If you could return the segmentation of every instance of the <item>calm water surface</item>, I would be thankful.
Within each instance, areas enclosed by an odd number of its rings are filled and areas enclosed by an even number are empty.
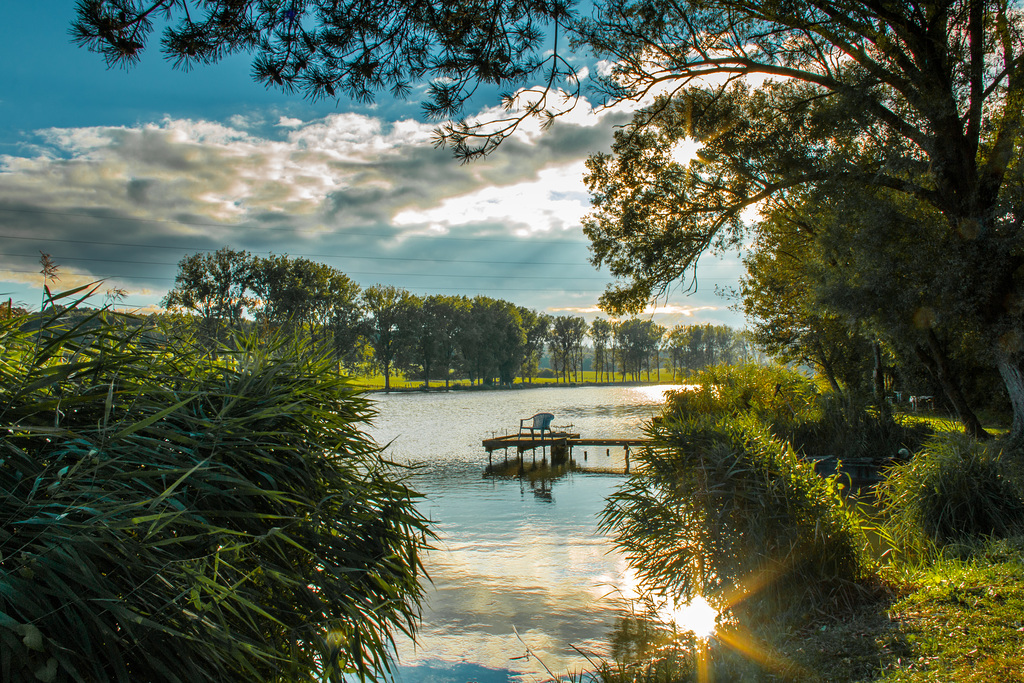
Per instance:
[[[428,586],[418,643],[399,642],[399,682],[420,683],[532,681],[547,678],[539,658],[556,674],[586,668],[587,662],[574,648],[601,654],[623,605],[616,598],[629,583],[625,560],[597,530],[597,519],[605,498],[623,478],[618,474],[576,473],[542,485],[522,480],[483,477],[488,458],[480,442],[494,435],[518,430],[519,420],[539,412],[555,413],[554,426],[570,426],[586,437],[641,437],[643,424],[659,412],[667,385],[652,387],[558,387],[505,391],[373,395],[380,413],[371,432],[396,461],[422,465],[413,476],[413,486],[426,496],[420,507],[433,523],[439,537],[425,562],[434,585]],[[623,449],[590,448],[584,463],[582,449],[576,448],[573,455],[582,466],[622,467]]]

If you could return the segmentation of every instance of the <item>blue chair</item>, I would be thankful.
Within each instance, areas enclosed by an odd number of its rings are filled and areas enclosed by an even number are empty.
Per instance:
[[[528,432],[533,439],[538,431],[542,439],[545,431],[551,434],[551,423],[554,417],[553,413],[537,413],[531,417],[520,420],[519,436],[523,436]]]

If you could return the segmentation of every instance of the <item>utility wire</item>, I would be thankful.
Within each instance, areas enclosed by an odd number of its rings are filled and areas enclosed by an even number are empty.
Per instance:
[[[323,230],[302,229],[291,227],[255,227],[250,224],[230,224],[172,219],[144,218],[125,216],[102,216],[86,213],[33,209],[23,209],[0,207],[0,211],[29,214],[77,217],[98,220],[111,220],[202,227],[241,229],[254,233],[271,232],[288,232],[298,234],[308,234],[323,235]],[[479,238],[446,236],[408,235],[404,239],[420,239],[462,241],[472,242],[479,241]],[[560,244],[572,245],[587,244],[582,240],[537,240],[531,236],[528,243],[541,245]],[[344,230],[336,234],[370,237],[382,237],[381,233]],[[515,244],[523,244],[525,240],[493,238],[487,241]]]
[[[362,260],[389,261],[394,262],[401,261],[474,264],[489,265],[510,265],[519,267],[528,265],[549,266],[579,266],[588,264],[577,262],[531,261],[527,262],[511,262],[507,260],[495,261],[431,258],[390,257],[312,253],[293,253],[289,256],[299,256],[322,259],[327,258]],[[103,242],[91,240],[80,240],[57,238],[28,237],[17,235],[0,234],[0,238],[42,242],[85,244],[97,246],[108,246],[146,248],[173,249],[181,251],[208,252],[214,252],[218,250],[213,248],[196,248],[192,249],[162,245],[151,245],[134,243]]]

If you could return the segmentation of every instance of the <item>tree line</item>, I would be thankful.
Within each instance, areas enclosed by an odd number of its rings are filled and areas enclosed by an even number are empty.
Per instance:
[[[378,371],[385,379],[385,389],[391,389],[391,378],[399,372],[428,386],[431,380],[442,378],[447,388],[453,378],[468,379],[471,384],[511,385],[517,378],[531,382],[540,372],[546,353],[555,377],[562,381],[579,381],[589,365],[599,381],[642,379],[642,374],[667,370],[678,373],[750,357],[754,353],[748,336],[727,326],[695,325],[667,328],[652,321],[634,318],[618,321],[598,318],[590,324],[581,316],[553,316],[487,296],[416,295],[395,286],[376,285],[363,289],[338,269],[307,259],[281,255],[259,256],[226,247],[215,252],[191,254],[180,261],[174,286],[161,302],[170,312],[188,315],[200,336],[211,344],[223,343],[234,330],[251,327],[258,333],[298,334],[310,343],[310,348],[333,355],[340,367],[352,372]]]

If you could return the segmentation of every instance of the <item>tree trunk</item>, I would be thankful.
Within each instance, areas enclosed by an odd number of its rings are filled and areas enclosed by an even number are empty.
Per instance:
[[[1008,437],[1012,447],[1017,447],[1024,444],[1024,374],[1021,369],[1020,363],[1014,361],[1007,353],[997,353],[997,365],[1007,390],[1012,408],[1013,416],[1010,431]]]
[[[952,405],[966,433],[974,438],[987,439],[992,436],[983,428],[980,421],[969,406],[951,369],[946,354],[933,330],[929,329],[927,333],[928,348],[932,362],[931,366],[946,396]]]
[[[818,355],[818,363],[831,387],[837,393],[842,393],[842,390],[835,376],[832,364],[824,348],[819,340],[815,340],[815,344]]]
[[[882,362],[881,348],[879,342],[875,341],[873,344],[874,367],[873,372],[873,384],[875,397],[881,407],[884,403],[886,398],[885,393],[884,368]]]

